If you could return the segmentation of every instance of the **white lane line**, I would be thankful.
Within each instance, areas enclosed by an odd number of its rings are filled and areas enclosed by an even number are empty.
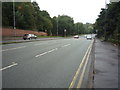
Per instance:
[[[40,44],[34,44],[34,46],[42,45],[47,44],[49,43],[42,43]]]
[[[72,45],[70,44],[66,44],[68,45],[63,45],[62,48],[65,47]]]
[[[35,57],[39,57],[49,53],[52,52],[56,50],[58,50],[58,48],[53,49],[48,51],[35,56]]]
[[[47,52],[49,53],[54,51],[58,49],[59,48],[54,48],[56,49],[53,49]]]
[[[14,66],[18,65],[18,63],[12,62],[12,64],[3,68],[0,69],[0,71],[10,68]]]
[[[47,54],[47,52],[44,52],[44,53],[34,56],[37,57]]]
[[[12,50],[23,48],[27,47],[26,46],[22,46],[20,47],[12,48],[10,49],[0,50],[0,52]]]

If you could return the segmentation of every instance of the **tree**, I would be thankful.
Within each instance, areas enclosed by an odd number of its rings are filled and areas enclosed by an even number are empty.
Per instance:
[[[57,19],[58,21],[58,34],[61,36],[65,36],[65,31],[64,31],[66,28],[66,35],[69,36],[67,35],[72,35],[73,33],[74,26],[74,22],[73,18],[69,17],[71,16],[64,15],[60,16],[60,15],[57,17],[53,17],[53,23],[54,27],[53,25],[53,31],[56,36],[57,32]],[[56,32],[56,33],[55,34],[55,32]]]
[[[95,27],[98,31],[97,36],[100,37],[104,37],[105,40],[115,39],[114,40],[119,42],[120,32],[119,33],[120,29],[119,31],[120,23],[120,2],[115,2],[108,4],[108,8],[106,9],[102,9],[102,11],[101,11],[99,16],[97,20],[96,19]]]
[[[9,27],[7,26],[12,27],[13,27],[13,3],[11,2],[3,2],[2,5],[2,23],[3,27]]]
[[[85,32],[85,28],[83,24],[84,23],[77,22],[79,23],[75,23],[74,28],[74,34],[84,34]]]
[[[38,6],[37,2],[33,1],[35,2],[30,3],[32,2],[14,2],[15,8],[15,27],[21,29],[29,30],[44,31],[47,29],[48,33],[49,34],[50,34],[53,27],[52,22],[52,20],[48,12],[43,10],[44,11],[41,11],[39,6]],[[13,21],[14,23],[13,16],[13,2],[4,2],[2,7],[3,11],[2,15],[3,17],[2,16],[3,20],[2,18],[3,26],[6,27],[10,27],[12,26],[13,28]]]

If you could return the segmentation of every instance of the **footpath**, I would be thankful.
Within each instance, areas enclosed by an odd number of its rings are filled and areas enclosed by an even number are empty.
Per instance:
[[[2,39],[0,42],[0,44],[4,44],[17,43],[27,42],[40,41],[51,40],[60,39],[62,38],[40,38],[28,40],[23,40],[22,38],[18,39],[14,38],[16,39],[12,38],[14,39],[6,40]]]
[[[120,74],[119,70],[120,64],[119,66],[120,62],[119,63],[120,54],[119,47],[112,44],[108,42],[104,42],[99,40],[100,39],[96,39],[95,44],[95,67],[94,82],[94,88],[110,88],[107,90],[111,89],[110,90],[113,88],[116,90],[115,88],[120,89],[120,83],[118,83],[118,81]]]

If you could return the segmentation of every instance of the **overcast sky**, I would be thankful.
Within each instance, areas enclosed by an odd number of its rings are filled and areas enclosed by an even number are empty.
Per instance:
[[[105,0],[35,0],[38,4],[40,8],[40,10],[45,10],[49,13],[51,17],[61,15],[67,15],[73,18],[75,22],[80,22],[84,23],[88,22],[90,23],[94,23],[98,16],[101,10],[101,8],[105,8]],[[109,1],[110,0],[107,0],[107,4]]]

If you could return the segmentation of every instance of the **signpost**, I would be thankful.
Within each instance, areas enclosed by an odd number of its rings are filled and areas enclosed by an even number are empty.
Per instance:
[[[64,29],[65,36],[66,38],[66,29]]]

